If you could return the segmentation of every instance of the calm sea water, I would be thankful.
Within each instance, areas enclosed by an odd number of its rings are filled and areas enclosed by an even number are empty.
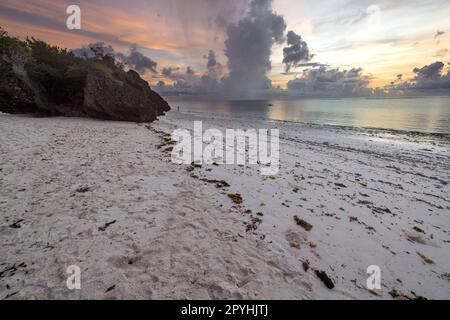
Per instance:
[[[233,117],[274,120],[331,125],[378,128],[435,133],[450,134],[450,97],[420,97],[418,98],[374,99],[318,99],[285,101],[279,100],[237,101],[217,101],[168,99],[173,109],[177,110],[178,105],[181,111],[210,114],[218,114]]]

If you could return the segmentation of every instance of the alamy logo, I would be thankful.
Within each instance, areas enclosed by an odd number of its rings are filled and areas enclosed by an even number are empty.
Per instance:
[[[247,164],[261,166],[260,171],[261,175],[276,175],[279,170],[279,129],[249,129],[245,130],[235,129],[226,129],[224,134],[221,130],[215,129],[209,129],[203,132],[203,126],[201,121],[195,121],[194,125],[193,138],[190,130],[182,129],[178,129],[172,133],[172,139],[177,142],[172,151],[172,162],[178,164],[189,164],[193,163],[200,164],[221,164],[234,165],[232,164],[243,165]]]
[[[367,19],[367,23],[369,27],[376,27],[380,25],[381,21],[381,8],[377,5],[371,5],[366,9]]]
[[[69,30],[80,30],[81,28],[81,10],[79,6],[77,5],[71,5],[67,8],[66,12],[69,16],[66,21],[66,25]]]
[[[71,290],[80,290],[81,288],[81,271],[80,267],[75,265],[72,265],[68,267],[66,271],[69,276],[67,279],[66,284],[68,289]]]
[[[368,289],[373,290],[381,290],[381,271],[380,267],[375,265],[372,265],[367,268],[367,274],[369,274],[370,275],[366,282],[367,286]]]

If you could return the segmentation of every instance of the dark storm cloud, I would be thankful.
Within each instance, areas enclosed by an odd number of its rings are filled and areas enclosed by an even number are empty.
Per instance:
[[[189,65],[184,71],[178,67],[166,67],[162,69],[162,75],[171,80],[175,82],[170,87],[165,85],[161,86],[160,91],[167,91],[187,93],[195,93],[200,91],[201,89],[199,86],[200,78]]]
[[[271,88],[271,81],[267,78],[267,74],[271,69],[271,63],[270,59],[272,46],[276,43],[282,44],[284,37],[284,33],[286,28],[286,24],[283,17],[273,12],[272,7],[272,0],[252,0],[249,5],[249,10],[247,15],[236,24],[229,27],[227,32],[228,38],[225,42],[225,54],[228,59],[229,76],[225,80],[224,84],[226,93],[233,96],[250,96],[259,91]]]
[[[301,62],[308,62],[312,57],[309,50],[308,46],[306,42],[302,40],[301,36],[290,30],[287,35],[287,43],[288,47],[283,48],[283,54],[284,58],[282,63],[285,64],[285,68],[286,72],[289,72],[291,68],[295,67]]]
[[[179,71],[180,68],[176,67],[164,67],[162,70],[162,75],[167,76],[165,77],[171,78],[174,73]]]
[[[437,93],[450,94],[450,70],[444,71],[445,63],[438,61],[422,67],[417,67],[413,69],[415,76],[401,83],[395,84],[394,82],[380,90],[389,91],[390,95],[427,94],[432,94]]]
[[[207,63],[207,69],[209,69],[214,68],[217,64],[216,55],[214,51],[212,50],[210,50],[207,57],[208,62]]]
[[[425,66],[421,68],[415,68],[414,67],[413,72],[417,74],[417,78],[422,79],[434,78],[439,77],[444,66],[445,65],[441,62],[435,62],[435,63]]]
[[[286,25],[283,17],[272,11],[272,0],[250,0],[246,15],[236,23],[229,26],[227,30],[227,39],[225,43],[225,54],[228,59],[227,69],[218,62],[215,52],[211,50],[205,58],[207,59],[205,74],[197,74],[189,68],[184,72],[170,68],[164,68],[162,74],[175,82],[172,86],[164,87],[168,91],[182,92],[197,93],[212,93],[235,98],[247,98],[251,96],[257,96],[260,92],[272,88],[271,82],[266,75],[271,69],[271,62],[270,58],[273,44],[283,44]],[[225,76],[225,69],[229,71]]]
[[[149,71],[156,74],[157,63],[151,59],[147,57],[138,51],[136,46],[134,45],[131,46],[128,54],[124,54],[119,52],[115,52],[113,47],[102,42],[98,42],[96,43],[91,43],[84,47],[72,50],[72,53],[77,57],[85,59],[98,58],[107,55],[114,57],[117,61],[122,63],[141,74],[143,74]]]
[[[153,73],[156,73],[157,62],[156,62],[149,58],[144,55],[137,50],[136,46],[132,46],[130,49],[129,55],[125,55],[121,53],[115,54],[118,60],[140,73],[143,74],[149,71]]]
[[[368,95],[372,92],[368,87],[370,77],[364,75],[361,68],[354,68],[349,70],[331,69],[324,67],[305,71],[302,77],[289,81],[288,86],[289,94],[295,96],[331,97],[362,96]]]
[[[207,60],[206,65],[206,70],[203,74],[195,72],[189,65],[183,72],[183,69],[179,67],[167,67],[163,68],[161,74],[165,77],[173,81],[173,85],[167,85],[162,82],[156,87],[156,90],[164,94],[190,94],[213,95],[220,94],[223,88],[221,81],[225,74],[224,66],[218,62],[214,51],[210,50],[204,57]]]
[[[447,75],[443,72],[445,64],[439,61],[432,64],[425,66],[421,68],[416,68],[412,71],[417,75],[413,79],[411,83],[409,84],[412,89],[429,90],[439,89],[443,89],[450,90],[450,71],[447,71]]]

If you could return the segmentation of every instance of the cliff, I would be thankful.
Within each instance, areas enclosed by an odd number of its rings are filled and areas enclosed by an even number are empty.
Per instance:
[[[100,56],[90,59],[82,59],[74,57],[70,51],[49,45],[42,41],[31,39],[24,41],[11,37],[4,31],[0,29],[0,112],[16,114],[30,114],[42,116],[63,116],[88,117],[111,120],[142,122],[152,122],[159,116],[170,110],[168,103],[149,87],[148,83],[144,80],[133,70],[127,71],[110,56]]]

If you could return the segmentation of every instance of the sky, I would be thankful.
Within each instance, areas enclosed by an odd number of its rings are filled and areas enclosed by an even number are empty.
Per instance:
[[[450,92],[450,77],[448,73],[450,56],[450,0],[372,0],[144,0],[100,0],[94,1],[56,0],[0,0],[0,25],[12,35],[22,37],[32,36],[69,49],[87,48],[89,44],[101,42],[111,47],[117,57],[138,69],[152,87],[159,86],[162,91],[205,92],[225,92],[239,96],[263,90],[274,92],[285,91],[314,95],[326,91],[331,95],[354,94],[364,95],[376,88],[381,92],[403,92],[414,89],[439,88],[439,92]],[[67,30],[67,6],[77,4],[81,9],[81,30]]]

